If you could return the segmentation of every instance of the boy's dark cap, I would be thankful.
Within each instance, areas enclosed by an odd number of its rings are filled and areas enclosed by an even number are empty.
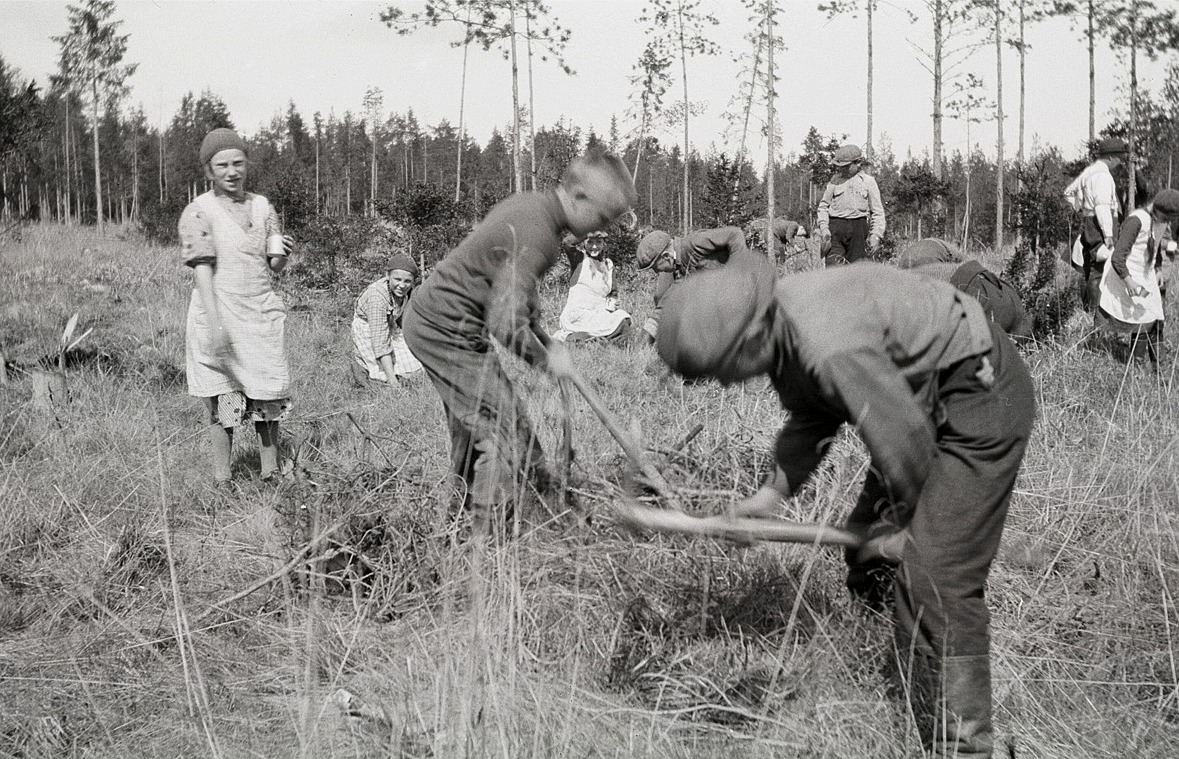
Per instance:
[[[1097,156],[1124,155],[1129,152],[1127,144],[1123,139],[1114,137],[1108,137],[1100,140],[1097,145]]]
[[[861,161],[863,156],[859,146],[852,144],[845,144],[836,150],[833,157],[833,164],[838,167],[846,166],[855,161]]]
[[[776,273],[769,260],[756,256],[747,256],[739,262],[729,264],[717,270],[700,272],[689,276],[672,286],[663,301],[657,340],[657,352],[672,370],[688,378],[714,376],[717,370],[725,365],[740,346],[742,336],[751,323],[772,304]]]
[[[947,263],[957,260],[955,251],[948,242],[935,238],[925,238],[908,245],[896,258],[896,264],[903,269],[909,269],[933,263]]]
[[[672,240],[671,236],[666,232],[657,230],[649,233],[639,242],[636,252],[636,262],[638,270],[645,270],[651,266]]]
[[[1179,216],[1179,190],[1173,189],[1164,189],[1155,195],[1153,202],[1154,211],[1173,217]]]

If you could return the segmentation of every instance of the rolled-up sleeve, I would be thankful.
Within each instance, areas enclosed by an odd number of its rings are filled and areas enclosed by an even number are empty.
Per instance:
[[[188,205],[182,213],[178,225],[178,230],[181,246],[182,264],[194,268],[199,265],[216,266],[216,251],[213,241],[211,223],[199,207],[194,203]]]
[[[875,236],[879,239],[883,237],[886,227],[886,217],[878,184],[873,177],[864,177],[867,184],[870,221],[870,235]]]
[[[1127,264],[1127,259],[1142,228],[1141,221],[1137,216],[1131,215],[1123,224],[1110,259],[1110,264],[1118,276],[1124,281],[1129,282],[1131,277]]]
[[[394,328],[389,319],[391,301],[388,295],[388,289],[383,278],[379,287],[370,287],[365,290],[361,297],[358,309],[367,324],[374,357],[378,359],[393,353]]]
[[[821,199],[817,207],[816,216],[817,224],[820,230],[826,229],[829,225],[830,207],[833,197],[833,185],[828,181]]]

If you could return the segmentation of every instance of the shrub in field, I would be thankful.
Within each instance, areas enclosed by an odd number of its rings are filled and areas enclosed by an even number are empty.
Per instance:
[[[353,216],[338,218],[324,214],[318,214],[308,218],[300,229],[292,230],[309,254],[309,265],[300,269],[304,283],[310,285],[336,282],[338,275],[337,261],[342,258],[347,259],[354,257],[371,244],[376,232],[377,223],[373,218]]]
[[[392,199],[377,202],[377,211],[381,218],[400,226],[405,232],[406,252],[417,260],[424,260],[426,267],[432,267],[440,260],[469,233],[471,226],[468,220],[474,217],[476,209],[471,208],[467,203],[455,201],[450,191],[433,184],[419,183],[397,193]]]
[[[1028,310],[1035,320],[1034,335],[1041,339],[1058,334],[1080,302],[1075,289],[1070,280],[1071,274],[1060,271],[1059,261],[1067,255],[1072,211],[1064,202],[1063,189],[1068,181],[1059,152],[1054,149],[1042,153],[1016,171],[1021,184],[1013,199],[1016,226],[1021,234],[1014,253],[1002,275],[1018,288]]]
[[[147,240],[154,243],[165,245],[174,245],[179,243],[178,230],[178,222],[181,214],[188,200],[178,195],[168,195],[162,203],[153,203],[145,204],[141,212],[139,223],[141,231]]]

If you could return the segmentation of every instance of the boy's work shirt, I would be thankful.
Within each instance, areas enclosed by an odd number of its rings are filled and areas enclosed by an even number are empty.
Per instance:
[[[543,361],[549,337],[540,325],[537,283],[557,261],[567,222],[555,192],[518,193],[497,204],[468,236],[438,264],[434,271],[415,292],[409,306],[423,318],[453,337],[457,348],[487,351],[489,333],[520,358],[535,366]]]
[[[855,219],[869,217],[870,224],[869,235],[879,238],[883,237],[886,226],[885,215],[879,188],[874,178],[861,171],[842,182],[828,182],[817,210],[817,220],[820,228],[827,228],[830,218]]]
[[[889,266],[865,263],[850,267],[814,271],[783,278],[773,293],[779,311],[773,339],[779,344],[780,364],[769,373],[783,405],[792,414],[776,442],[778,470],[771,484],[786,496],[798,491],[818,465],[842,423],[855,424],[896,501],[915,506],[935,455],[938,420],[937,383],[939,373],[961,360],[986,353],[992,346],[989,322],[978,303],[946,283],[912,275]]]
[[[673,283],[694,271],[718,268],[726,264],[732,256],[746,254],[750,252],[746,244],[744,233],[738,227],[723,227],[712,229],[698,230],[687,235],[673,239],[672,246],[676,254],[677,263],[674,272],[660,272],[656,279],[654,299],[657,306]]]

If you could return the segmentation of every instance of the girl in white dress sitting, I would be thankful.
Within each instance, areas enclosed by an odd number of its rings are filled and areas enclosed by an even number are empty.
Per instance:
[[[606,233],[596,232],[589,235],[579,247],[571,249],[570,258],[572,283],[566,304],[559,318],[559,330],[552,335],[554,339],[569,342],[602,339],[621,343],[629,332],[632,321],[629,313],[618,308],[613,279],[614,261],[604,257]]]

